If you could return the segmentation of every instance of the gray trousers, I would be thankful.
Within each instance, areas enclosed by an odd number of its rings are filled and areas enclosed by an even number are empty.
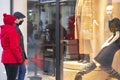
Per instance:
[[[82,77],[83,75],[88,73],[95,69],[97,67],[95,63],[93,62],[92,62],[87,65],[77,73],[74,80],[82,80]],[[104,71],[109,74],[109,76],[117,79],[120,80],[120,74],[116,71],[110,66],[104,67],[106,66],[101,66],[100,68]]]

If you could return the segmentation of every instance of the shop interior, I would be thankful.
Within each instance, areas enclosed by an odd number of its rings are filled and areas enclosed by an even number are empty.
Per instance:
[[[60,10],[61,18],[60,22],[62,26],[65,30],[67,36],[63,37],[65,38],[60,40],[64,42],[62,49],[61,47],[62,56],[63,76],[63,80],[74,80],[75,74],[83,67],[88,63],[97,55],[100,50],[101,46],[104,42],[111,34],[108,28],[108,21],[113,18],[116,17],[120,18],[119,12],[120,2],[115,2],[111,0],[63,0],[60,4]],[[53,18],[53,14],[54,14],[56,10],[56,6],[55,2],[48,2],[42,3],[39,1],[29,1],[28,4],[28,21],[32,21],[32,25],[34,26],[33,31],[33,36],[35,43],[33,44],[29,42],[28,41],[29,48],[28,46],[28,51],[29,53],[29,49],[33,49],[33,47],[36,48],[35,53],[40,52],[42,55],[44,59],[43,60],[44,64],[42,69],[37,67],[32,63],[32,61],[30,65],[34,66],[34,69],[28,66],[28,70],[30,71],[34,71],[35,75],[37,75],[42,70],[44,75],[45,74],[55,77],[56,66],[55,65],[55,45],[53,40],[53,43],[48,41],[50,41],[49,35],[48,37],[47,29],[49,33],[49,31],[47,28],[49,24],[52,24]],[[92,80],[96,80],[96,76],[98,80],[105,80],[105,79],[108,75],[104,72],[97,68],[91,73],[85,76],[83,80],[87,80],[91,79]],[[120,54],[116,54],[114,59],[113,66],[116,70],[120,72],[119,65],[120,62],[119,59]],[[29,58],[31,58],[36,54],[31,54],[33,55],[29,55]],[[73,21],[75,23],[70,23],[69,21]],[[62,29],[60,33],[64,33]],[[72,29],[74,30],[72,33]],[[55,36],[55,32],[53,35]],[[119,53],[119,52],[120,51],[116,52]]]

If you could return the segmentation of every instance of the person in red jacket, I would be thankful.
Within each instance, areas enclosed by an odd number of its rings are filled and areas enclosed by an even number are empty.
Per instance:
[[[75,39],[74,34],[74,29],[75,25],[74,24],[75,20],[75,16],[73,15],[71,16],[69,16],[68,21],[67,34],[67,38],[68,40],[72,40]]]
[[[15,80],[16,78],[16,76],[19,64],[23,63],[22,62],[22,48],[20,46],[20,36],[16,30],[16,21],[15,23],[16,18],[12,15],[7,14],[3,14],[3,19],[4,25],[1,26],[1,45],[3,49],[2,54],[2,60],[1,60],[5,67],[7,78],[7,80]]]

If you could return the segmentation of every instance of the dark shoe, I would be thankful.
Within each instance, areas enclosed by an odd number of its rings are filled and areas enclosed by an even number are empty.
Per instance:
[[[89,63],[82,69],[77,73],[74,80],[82,80],[82,76],[85,74],[89,73],[90,72],[96,68],[96,64],[94,62],[90,62],[92,63]]]
[[[82,80],[82,77],[80,73],[78,72],[76,75],[74,80]]]

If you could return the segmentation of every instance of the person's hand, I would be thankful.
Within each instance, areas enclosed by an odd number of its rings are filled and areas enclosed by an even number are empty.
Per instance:
[[[27,67],[28,63],[28,59],[25,59],[24,63]]]

